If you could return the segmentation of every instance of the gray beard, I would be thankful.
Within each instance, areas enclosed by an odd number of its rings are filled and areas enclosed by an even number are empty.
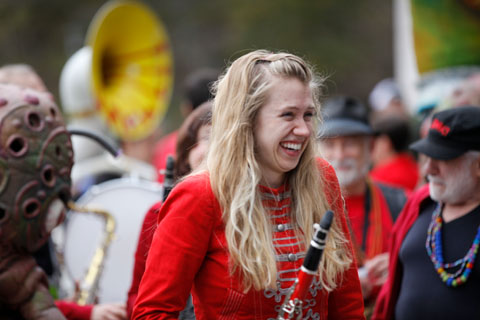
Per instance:
[[[358,168],[356,163],[353,162],[349,163],[351,169],[345,170],[337,170],[339,165],[338,161],[331,161],[331,164],[334,168],[341,188],[347,187],[357,182],[365,179],[369,171],[369,165],[367,162],[362,168]]]
[[[428,176],[429,182],[430,197],[435,201],[447,204],[453,205],[461,203],[468,200],[468,197],[471,196],[471,192],[476,188],[476,182],[472,176],[470,176],[468,170],[462,170],[453,180],[447,181],[442,180],[444,187],[442,188],[430,182],[436,178],[434,177]]]

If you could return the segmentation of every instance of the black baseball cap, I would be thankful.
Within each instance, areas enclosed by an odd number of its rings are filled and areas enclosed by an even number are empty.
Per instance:
[[[317,134],[318,138],[330,138],[338,136],[359,135],[372,135],[375,133],[369,123],[369,110],[361,101],[356,98],[347,96],[339,96],[326,100],[322,107],[322,114],[323,120]]]
[[[471,150],[480,151],[480,107],[472,106],[464,106],[462,107],[456,107],[443,111],[437,113],[433,115],[432,120],[427,137],[420,140],[410,145],[410,149],[426,155],[434,159],[443,160],[449,160],[460,156],[466,152]]]

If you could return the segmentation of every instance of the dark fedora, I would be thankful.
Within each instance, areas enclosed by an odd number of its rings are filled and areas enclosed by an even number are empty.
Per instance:
[[[466,152],[471,150],[480,151],[480,107],[468,106],[458,107],[439,112],[433,115],[432,120],[427,137],[420,140],[410,145],[411,149],[424,154],[434,159],[443,160],[449,160],[460,156]]]
[[[361,101],[356,98],[347,96],[339,96],[326,100],[322,107],[322,113],[323,121],[318,132],[318,138],[330,138],[338,136],[359,135],[372,135],[375,133],[369,123],[369,110]]]

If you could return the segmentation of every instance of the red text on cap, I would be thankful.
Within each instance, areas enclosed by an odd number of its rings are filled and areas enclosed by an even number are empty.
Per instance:
[[[437,119],[433,119],[432,123],[430,128],[439,132],[442,136],[446,136],[450,131],[450,127],[449,127]]]

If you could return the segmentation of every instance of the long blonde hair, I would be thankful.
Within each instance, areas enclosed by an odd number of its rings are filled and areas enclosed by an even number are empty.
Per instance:
[[[305,61],[294,55],[286,53],[272,53],[261,49],[244,55],[236,60],[218,80],[214,88],[215,94],[212,123],[211,141],[206,163],[210,176],[212,189],[223,211],[226,238],[231,259],[232,273],[239,272],[246,291],[252,287],[257,290],[276,287],[277,268],[272,237],[273,228],[269,215],[263,207],[258,186],[262,176],[255,154],[254,125],[259,110],[265,103],[269,93],[272,77],[295,78],[311,88],[315,108],[318,115],[320,107],[318,96],[321,82],[314,74]],[[319,221],[329,207],[323,189],[323,182],[317,166],[315,144],[312,136],[296,168],[288,173],[288,180],[291,190],[291,217],[297,233],[305,244],[309,243],[313,233],[313,224]],[[333,290],[338,283],[339,276],[352,262],[346,246],[346,241],[338,222],[334,222],[319,270],[321,284],[328,290]]]

